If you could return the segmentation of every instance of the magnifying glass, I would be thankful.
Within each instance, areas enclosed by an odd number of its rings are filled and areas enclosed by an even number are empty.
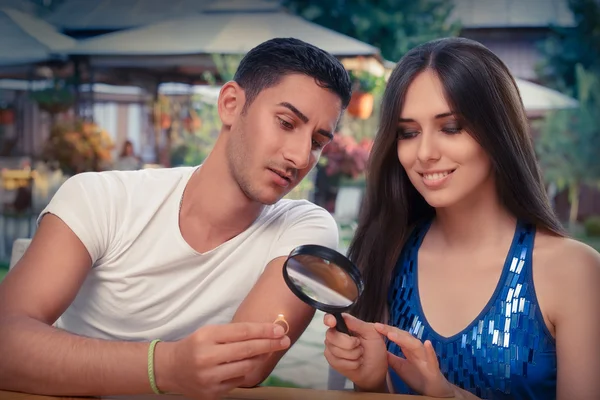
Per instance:
[[[304,245],[296,248],[291,252],[283,266],[283,277],[290,290],[300,299],[314,308],[333,315],[336,319],[336,329],[343,333],[350,334],[341,314],[351,308],[356,302],[362,293],[364,286],[360,272],[356,266],[347,258],[333,249],[317,245]]]

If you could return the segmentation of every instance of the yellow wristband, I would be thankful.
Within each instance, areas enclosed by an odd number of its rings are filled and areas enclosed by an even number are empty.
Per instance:
[[[156,394],[164,394],[164,392],[160,391],[156,384],[154,370],[154,357],[155,347],[158,342],[160,342],[160,339],[154,339],[150,344],[148,352],[148,376],[150,384],[152,391]]]

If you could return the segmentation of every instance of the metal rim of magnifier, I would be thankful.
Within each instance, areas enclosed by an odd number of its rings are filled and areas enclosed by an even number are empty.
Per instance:
[[[306,303],[311,306],[327,313],[343,312],[350,308],[356,301],[362,293],[364,286],[360,273],[357,267],[347,258],[333,249],[317,245],[303,245],[296,248],[291,252],[283,266],[283,276],[286,283],[292,292]],[[347,306],[334,306],[325,304],[317,301],[311,298],[296,287],[289,276],[287,269],[288,260],[298,255],[309,255],[324,259],[338,266],[348,273],[351,279],[356,285],[358,293],[355,300]]]

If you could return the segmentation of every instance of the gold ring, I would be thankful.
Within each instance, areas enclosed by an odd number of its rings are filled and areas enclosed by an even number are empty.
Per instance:
[[[289,330],[289,325],[285,318],[283,314],[279,314],[277,318],[276,318],[274,322],[275,324],[279,324],[285,329],[284,334],[287,334]]]

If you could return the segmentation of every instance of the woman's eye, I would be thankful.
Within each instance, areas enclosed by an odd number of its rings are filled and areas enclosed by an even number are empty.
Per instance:
[[[415,137],[419,132],[418,131],[410,130],[398,129],[397,132],[397,139],[401,140],[403,139],[407,139]]]
[[[314,149],[321,149],[324,145],[318,141],[314,139],[312,139],[312,144]]]
[[[451,126],[442,128],[443,133],[452,134],[456,134],[461,132],[462,130],[462,128],[460,127],[455,126]]]

